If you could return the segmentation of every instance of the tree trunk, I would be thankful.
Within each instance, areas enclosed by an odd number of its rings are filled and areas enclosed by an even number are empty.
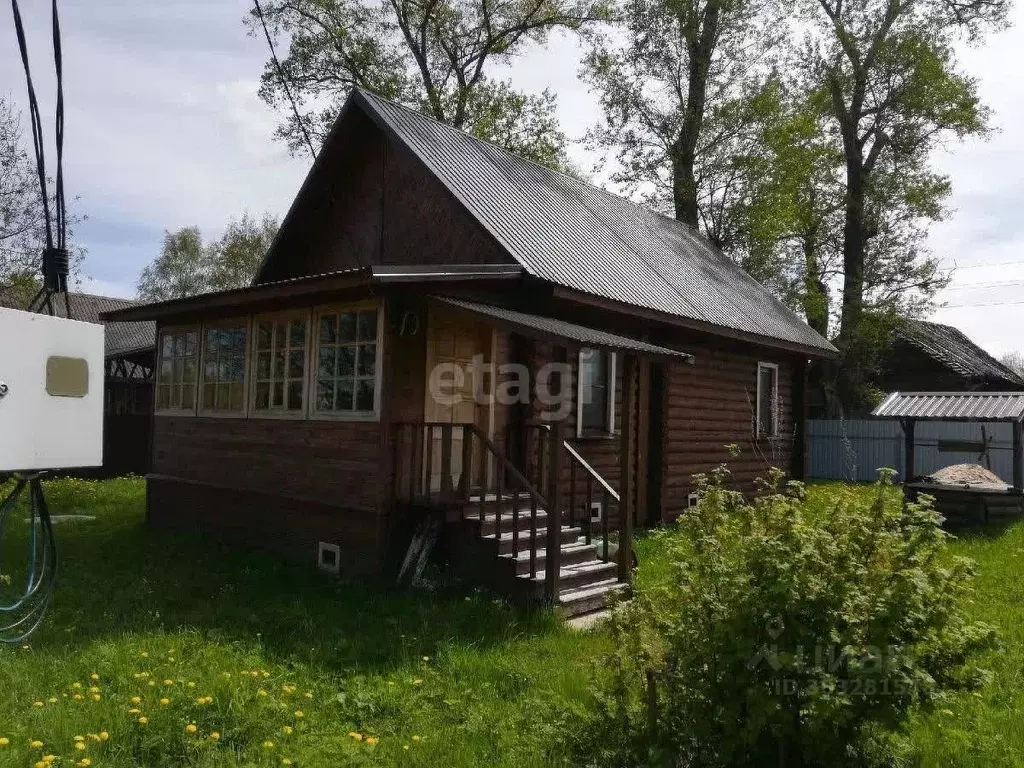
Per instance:
[[[864,287],[864,265],[866,241],[865,234],[865,197],[866,175],[860,157],[847,159],[847,187],[844,232],[844,281],[840,334],[840,341],[848,341],[856,336],[863,313]]]

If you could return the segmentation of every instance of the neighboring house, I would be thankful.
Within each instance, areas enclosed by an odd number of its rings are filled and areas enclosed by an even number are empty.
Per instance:
[[[957,392],[976,391],[1009,391],[1024,390],[1024,379],[971,341],[968,337],[955,327],[931,322],[913,320],[907,322],[896,332],[892,346],[883,359],[879,388],[886,392],[905,391]]]
[[[153,376],[156,326],[150,321],[105,323],[105,383],[104,462],[101,472],[87,471],[91,475],[113,476],[130,473],[144,473],[148,468],[153,390]],[[54,312],[64,318],[69,304],[72,319],[94,323],[102,323],[101,314],[135,306],[133,301],[81,293],[69,293],[67,305],[63,296],[54,299]],[[14,307],[19,303],[0,293],[0,306]]]
[[[377,574],[409,545],[411,528],[431,511],[442,521],[450,561],[498,588],[556,599],[568,614],[594,609],[629,576],[629,526],[673,519],[692,501],[693,475],[729,462],[737,486],[750,492],[769,464],[801,473],[806,369],[810,358],[835,356],[832,346],[691,228],[573,178],[542,167],[367,92],[356,91],[346,105],[286,217],[252,287],[109,312],[109,321],[158,321],[159,356],[148,508],[149,521],[227,534],[313,558],[326,569]]]

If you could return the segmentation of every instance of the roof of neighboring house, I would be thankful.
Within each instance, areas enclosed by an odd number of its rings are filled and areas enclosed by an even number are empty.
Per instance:
[[[818,355],[835,355],[836,349],[741,268],[689,226],[586,183],[533,162],[366,91],[355,90],[339,121],[355,102],[392,135],[408,147],[529,274],[564,288],[729,330],[753,341],[781,342],[787,346]]]
[[[522,332],[540,337],[569,340],[585,346],[618,351],[634,352],[651,356],[693,361],[691,354],[568,322],[556,319],[517,311],[510,309],[447,297],[435,297],[435,300],[449,306],[491,319]]]
[[[1024,379],[970,340],[965,334],[955,327],[926,321],[912,320],[906,322],[896,333],[900,337],[945,367],[967,378],[1003,382],[1010,385],[1024,387]]]
[[[135,306],[140,303],[131,300],[73,292],[68,294],[72,319],[90,323],[105,324],[105,353],[108,358],[155,348],[156,323],[151,321],[117,322],[107,322],[101,318],[103,314]],[[54,312],[57,316],[66,317],[67,313],[64,297],[60,296],[53,299]],[[0,305],[15,308],[18,302],[12,301],[0,289]]]
[[[873,416],[881,418],[907,418],[921,420],[982,421],[1024,421],[1024,392],[942,392],[938,393],[924,392],[893,392],[872,412]]]

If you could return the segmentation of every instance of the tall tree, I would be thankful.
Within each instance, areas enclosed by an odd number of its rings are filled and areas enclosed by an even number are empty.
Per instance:
[[[258,219],[247,212],[239,218],[230,220],[220,240],[205,243],[199,227],[189,227],[165,233],[161,252],[153,262],[142,270],[137,285],[137,292],[140,299],[148,301],[161,301],[191,296],[207,292],[245,287],[250,284],[278,230],[277,220],[267,213]]]
[[[555,118],[556,97],[550,90],[534,96],[515,90],[508,80],[491,79],[493,70],[507,65],[533,44],[543,43],[553,29],[574,30],[608,15],[602,0],[312,0],[272,0],[264,5],[264,16],[273,35],[287,37],[291,44],[286,58],[281,61],[282,71],[305,114],[300,118],[315,141],[321,143],[352,87],[363,87],[537,161],[556,166],[564,163],[565,138]],[[286,94],[273,62],[268,62],[262,78],[261,97],[271,106],[285,106]],[[277,132],[297,152],[303,145],[302,127],[291,111]],[[257,15],[247,20],[255,33],[260,25]]]
[[[875,347],[871,284],[915,268],[921,271],[918,282],[926,288],[935,280],[935,270],[915,258],[925,237],[920,221],[941,216],[941,201],[948,192],[948,181],[930,168],[932,150],[945,141],[986,132],[988,112],[978,100],[976,82],[959,70],[953,47],[958,39],[978,40],[985,32],[1005,25],[1009,0],[801,0],[809,30],[803,58],[809,78],[826,90],[828,128],[836,135],[843,159],[841,299],[837,343],[844,355],[839,393],[845,403],[855,403],[865,367],[861,358]],[[878,254],[902,254],[902,259],[879,259]],[[904,214],[923,213],[916,218]]]
[[[15,297],[10,303],[25,306],[37,289],[41,271],[42,251],[45,241],[45,222],[43,204],[35,161],[27,148],[19,113],[10,102],[0,95],[0,288]],[[85,249],[72,243],[69,247],[72,274],[80,270],[85,254]],[[69,241],[73,235],[74,226],[81,221],[80,217],[68,215]]]
[[[742,185],[743,163],[734,163],[735,156],[749,154],[758,95],[771,72],[769,52],[774,48],[776,6],[773,0],[625,0],[616,10],[623,27],[610,33],[594,32],[582,74],[599,96],[603,120],[589,135],[593,147],[614,152],[617,165],[611,178],[631,192],[647,190],[648,200],[694,227],[701,226],[712,241],[721,246],[728,246],[730,207]]]

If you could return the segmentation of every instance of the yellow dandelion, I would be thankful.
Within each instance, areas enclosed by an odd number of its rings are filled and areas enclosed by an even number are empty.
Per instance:
[[[42,757],[42,761],[45,765],[49,766],[53,764],[57,760],[57,756],[52,754],[47,754]]]
[[[10,743],[9,738],[5,737],[0,737],[0,747],[5,747],[9,745]]]
[[[423,662],[428,662],[430,661],[430,657],[428,656],[423,656],[422,658]]]
[[[75,764],[81,768],[88,768],[91,764],[91,760],[88,758],[83,758]]]
[[[281,764],[284,765],[292,765],[292,760],[286,757],[285,757],[281,759]]]
[[[262,746],[266,749],[273,749],[275,746],[274,742],[269,740],[267,740],[263,742]]]
[[[33,768],[47,768],[47,764],[41,760],[36,762],[33,766]]]
[[[97,686],[91,686],[89,689],[90,693],[98,693],[102,690]]]
[[[293,715],[297,718],[303,718],[305,713],[301,710],[296,710]]]
[[[163,685],[168,686],[172,686],[175,682],[171,679],[166,679],[164,680],[163,681]]]
[[[221,673],[223,678],[228,679],[232,678],[231,677],[231,673],[225,671]]]
[[[167,706],[170,704],[170,700],[167,698],[161,698],[159,702],[161,706]]]
[[[75,749],[80,751],[84,751],[87,747],[84,741],[76,741],[74,745]]]
[[[33,702],[33,707],[41,708],[45,706],[43,701],[37,701]]]
[[[271,676],[269,671],[263,670],[261,673],[264,678],[268,678]]]
[[[96,673],[92,673],[90,676],[90,679],[95,682],[100,680],[100,676]]]
[[[415,679],[412,684],[416,686],[422,685],[423,681],[422,679]]]
[[[187,687],[191,689],[191,688],[195,688],[196,684],[194,683],[196,682],[190,681],[187,683]]]
[[[348,735],[357,741],[362,741],[363,737],[361,733],[355,732],[350,732]]]
[[[82,685],[78,682],[74,682],[71,687],[74,689],[81,689]]]
[[[131,704],[136,705],[142,704],[141,703],[142,699],[138,696],[134,696],[129,699]]]
[[[144,651],[140,653],[140,657],[144,659],[148,658],[149,656],[148,652]]]
[[[81,694],[76,693],[75,695],[74,693],[73,699],[76,701],[80,701],[84,700],[84,696]]]
[[[285,726],[283,727],[282,732],[287,736],[292,734],[294,729],[290,726]]]
[[[175,663],[175,658],[173,657],[168,657],[168,660],[167,658],[168,663]]]
[[[379,741],[380,740],[376,737],[371,736],[366,738],[366,743],[371,746],[376,745]]]
[[[97,742],[101,741],[101,739],[99,735],[94,733],[89,733],[88,736],[89,740],[91,740],[95,742]]]
[[[196,733],[198,727],[194,723],[190,723],[185,727],[185,731],[190,734]]]
[[[132,708],[128,710],[128,714],[131,715],[136,715],[141,714],[141,710],[137,708]]]
[[[47,700],[50,704],[54,704],[58,702],[58,699],[55,697],[51,697]]]
[[[308,691],[304,694],[305,698],[312,700],[313,698],[313,693]]]
[[[147,685],[150,686],[155,686],[156,684],[157,683],[153,680],[151,679],[147,681]]]
[[[420,742],[421,738],[419,735],[413,735],[412,738],[413,742]]]
[[[98,693],[95,693],[91,695],[92,700],[97,702],[101,700],[102,696]]]
[[[216,731],[215,731],[210,734],[209,738],[214,741],[219,741],[221,737],[220,733]]]
[[[138,718],[138,722],[140,725],[144,725],[148,724],[149,720],[147,716],[143,716]]]
[[[258,691],[258,695],[263,697],[268,696],[268,695],[267,691],[263,689],[259,689]]]
[[[105,742],[105,741],[109,740],[109,733],[106,731],[100,731],[99,736],[100,740]]]
[[[37,740],[33,740],[29,743],[30,748],[36,749],[40,749],[44,746],[44,742]]]

